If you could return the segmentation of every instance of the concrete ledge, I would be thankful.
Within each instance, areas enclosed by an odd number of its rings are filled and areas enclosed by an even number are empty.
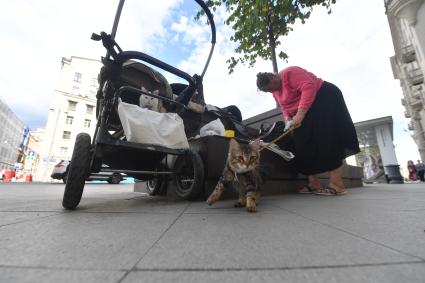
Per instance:
[[[307,180],[306,176],[298,174],[284,178],[275,178],[269,179],[262,185],[262,195],[273,195],[289,193],[294,193],[297,189],[306,184]],[[343,167],[343,180],[346,187],[347,188],[363,187],[362,178],[362,168],[344,164]],[[205,180],[204,190],[200,197],[201,199],[206,200],[217,184],[218,178]],[[167,182],[167,191],[166,196],[172,198],[178,198],[175,192],[175,185],[172,180]],[[147,193],[146,186],[146,182],[136,182],[134,186],[134,191],[136,192]],[[329,179],[328,174],[318,174],[319,180],[323,186],[327,186]],[[231,199],[236,197],[236,193],[232,190],[226,191],[222,198],[223,199]]]

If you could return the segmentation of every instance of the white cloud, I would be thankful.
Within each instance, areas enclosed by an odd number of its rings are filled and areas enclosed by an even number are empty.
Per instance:
[[[191,21],[187,16],[184,16],[180,17],[179,21],[172,24],[171,27],[172,30],[178,33],[183,33],[183,38],[179,39],[184,45],[189,45],[194,43],[198,43],[198,44],[206,41],[207,39],[205,32],[205,29],[192,19]]]

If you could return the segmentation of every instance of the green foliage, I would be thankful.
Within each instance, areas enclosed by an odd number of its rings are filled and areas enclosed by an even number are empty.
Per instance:
[[[225,6],[226,10],[230,16],[223,22],[234,30],[234,35],[229,39],[239,45],[235,50],[238,55],[227,60],[229,73],[233,72],[235,67],[240,63],[249,65],[249,67],[253,67],[258,57],[267,60],[272,60],[274,72],[277,72],[277,63],[275,50],[281,43],[280,39],[288,34],[292,29],[291,25],[298,19],[303,23],[308,19],[315,5],[325,6],[330,14],[331,10],[330,5],[336,3],[336,0],[206,0],[205,3],[214,12],[219,6]],[[280,52],[277,56],[283,60],[287,60],[288,56],[285,52]],[[199,18],[202,12],[198,12],[197,18]]]

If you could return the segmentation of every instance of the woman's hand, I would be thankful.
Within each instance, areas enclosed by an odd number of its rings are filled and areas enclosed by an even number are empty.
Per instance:
[[[296,114],[292,119],[292,120],[294,127],[298,127],[301,126],[303,120],[306,114],[306,111],[303,109],[298,109],[298,110]]]

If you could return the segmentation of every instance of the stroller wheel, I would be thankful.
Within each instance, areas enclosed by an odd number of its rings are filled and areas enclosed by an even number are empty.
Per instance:
[[[120,174],[119,173],[115,173],[106,181],[110,184],[118,184],[120,183],[122,179]]]
[[[88,175],[90,167],[90,152],[91,142],[90,135],[85,133],[81,133],[77,135],[73,152],[71,160],[68,171],[65,188],[62,204],[64,208],[69,209],[75,209],[78,205],[81,199],[85,184],[85,180]]]
[[[203,190],[204,178],[204,168],[202,160],[199,154],[190,150],[187,154],[178,156],[175,163],[174,168],[175,173],[174,177],[176,188],[176,194],[180,197],[187,200],[193,200],[197,198]]]
[[[146,182],[146,191],[147,191],[149,195],[153,196],[157,195],[161,195],[162,196],[166,194],[167,184],[167,180],[165,176],[158,176]]]

